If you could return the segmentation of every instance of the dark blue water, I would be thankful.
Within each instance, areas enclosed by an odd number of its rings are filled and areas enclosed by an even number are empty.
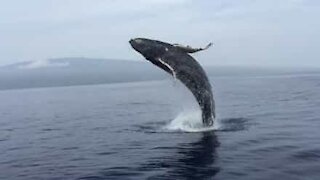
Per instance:
[[[263,179],[267,180],[272,179],[292,180],[299,179],[315,180],[320,178],[320,75],[292,75],[290,76],[238,77],[211,78],[216,99],[219,127],[212,131],[190,133],[182,130],[166,130],[168,125],[184,107],[192,96],[188,96],[176,83],[170,80],[166,81],[86,86],[14,90],[0,91],[0,179],[142,179]]]

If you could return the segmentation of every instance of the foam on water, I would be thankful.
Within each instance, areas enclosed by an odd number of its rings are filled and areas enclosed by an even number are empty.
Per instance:
[[[174,119],[165,126],[164,129],[172,131],[192,132],[201,132],[217,130],[219,127],[218,123],[215,121],[213,126],[209,126],[209,127],[203,125],[202,119],[201,116],[201,111],[199,110],[195,110],[193,111],[184,111],[182,112]]]
[[[208,127],[203,125],[202,118],[202,112],[195,98],[188,88],[179,81],[173,80],[173,88],[174,92],[180,92],[176,94],[177,106],[179,110],[176,117],[162,128],[162,130],[168,131],[197,132],[203,132],[208,131],[217,130],[219,126],[218,125],[215,119],[214,124],[215,125]]]

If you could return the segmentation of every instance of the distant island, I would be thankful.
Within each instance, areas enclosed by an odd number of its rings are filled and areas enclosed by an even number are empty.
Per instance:
[[[104,59],[82,58],[57,58],[45,60],[21,62],[0,67],[0,90],[13,89],[43,87],[53,87],[64,86],[85,85],[96,84],[117,83],[139,81],[144,81],[168,79],[172,77],[145,61],[121,60]],[[318,69],[272,68],[250,67],[220,67],[204,66],[209,76],[213,76],[217,77],[224,76],[248,76],[271,75],[278,75],[304,73],[316,73],[320,72]]]

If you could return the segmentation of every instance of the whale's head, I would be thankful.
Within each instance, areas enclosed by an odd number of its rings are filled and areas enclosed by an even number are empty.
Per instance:
[[[134,49],[142,55],[149,61],[160,68],[173,75],[175,77],[173,67],[170,66],[171,63],[169,59],[162,57],[167,53],[171,53],[174,48],[171,44],[165,43],[160,41],[142,38],[138,38],[134,39],[131,39],[129,42],[133,48]]]
[[[157,58],[162,56],[165,53],[171,48],[172,48],[172,45],[162,42],[155,40],[148,39],[142,38],[134,38],[136,39],[131,39],[129,42],[134,49],[145,57],[145,58],[153,63],[155,62],[153,61],[157,61]]]

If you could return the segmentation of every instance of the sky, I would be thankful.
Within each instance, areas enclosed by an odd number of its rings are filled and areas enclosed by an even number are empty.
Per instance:
[[[214,46],[207,50],[193,55],[201,64],[221,66],[251,66],[292,67],[320,67],[320,1],[316,0],[131,0],[30,0],[26,1],[16,0],[0,0],[0,65],[10,64],[15,62],[35,60],[35,61],[44,60],[49,58],[74,57],[138,60],[144,59],[132,49],[128,42],[131,38],[140,37],[155,39],[168,42],[189,45],[195,47],[201,47],[212,41]]]

